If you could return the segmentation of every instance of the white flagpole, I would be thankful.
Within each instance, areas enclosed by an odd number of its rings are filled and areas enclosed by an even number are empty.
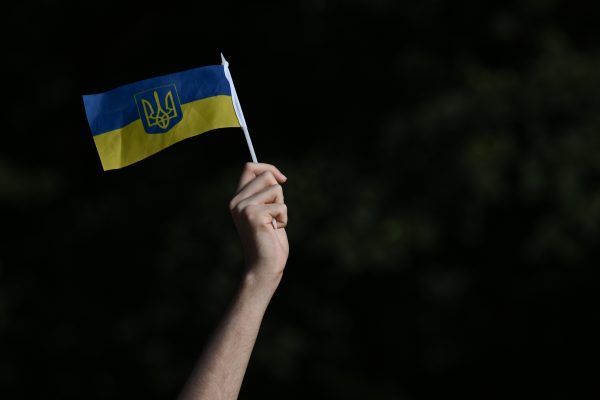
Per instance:
[[[241,127],[244,133],[251,156],[253,162],[258,163],[257,159],[247,126],[235,87],[232,78],[229,68],[229,64],[224,57],[223,53],[221,53],[222,64],[224,68],[224,72],[230,86],[232,99],[235,112]],[[271,221],[274,229],[277,229],[276,219],[274,217]]]
[[[235,112],[238,118],[241,127],[244,133],[251,156],[254,163],[258,163],[256,155],[253,146],[242,110],[232,78],[229,68],[229,64],[224,57],[223,53],[221,53],[222,64],[224,68],[225,75],[230,85],[232,98]]]

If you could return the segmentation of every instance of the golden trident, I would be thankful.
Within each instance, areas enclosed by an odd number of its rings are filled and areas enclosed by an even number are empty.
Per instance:
[[[148,127],[157,126],[165,130],[169,125],[171,119],[176,118],[178,114],[175,105],[172,92],[169,90],[165,97],[165,107],[166,111],[162,108],[157,91],[153,92],[157,108],[156,113],[151,103],[145,99],[141,99],[141,101],[144,111]]]

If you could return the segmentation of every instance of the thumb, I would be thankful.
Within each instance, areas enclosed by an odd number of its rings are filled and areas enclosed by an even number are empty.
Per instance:
[[[276,228],[285,228],[288,222],[287,205],[280,203],[274,203],[272,204],[267,204],[262,206],[263,210],[261,220],[265,224],[273,225],[275,228],[274,220],[276,224]]]

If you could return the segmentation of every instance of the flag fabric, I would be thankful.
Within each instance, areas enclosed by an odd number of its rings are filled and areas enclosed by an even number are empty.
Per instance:
[[[104,170],[118,169],[141,160],[182,140],[215,129],[241,126],[233,104],[232,93],[233,83],[226,65],[213,65],[148,79],[128,84],[100,94],[84,95],[83,100],[88,121]]]

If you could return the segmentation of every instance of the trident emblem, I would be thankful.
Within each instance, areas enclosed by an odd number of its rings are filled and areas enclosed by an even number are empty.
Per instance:
[[[165,133],[181,120],[182,116],[179,100],[177,95],[174,96],[173,92],[177,93],[174,85],[162,86],[164,87],[155,88],[136,94],[135,97],[144,127],[147,133]]]

